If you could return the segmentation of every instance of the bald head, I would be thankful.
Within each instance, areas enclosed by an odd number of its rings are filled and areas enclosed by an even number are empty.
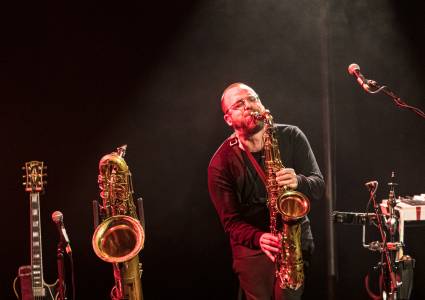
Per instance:
[[[238,93],[240,93],[241,90],[245,90],[250,92],[251,94],[256,95],[257,95],[255,91],[250,87],[243,83],[234,83],[230,85],[224,90],[224,91],[221,98],[221,106],[223,113],[227,113],[226,112],[229,106],[229,99],[234,95]]]

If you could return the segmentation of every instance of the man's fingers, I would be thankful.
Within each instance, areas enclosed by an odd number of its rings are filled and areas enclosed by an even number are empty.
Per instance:
[[[264,233],[260,238],[260,245],[261,249],[269,258],[274,263],[275,259],[274,253],[279,253],[280,251],[281,246],[280,242],[281,238],[280,236],[276,236],[270,233]]]
[[[290,168],[285,168],[287,169],[282,169],[276,173],[276,180],[279,186],[287,186],[293,189],[296,189],[298,185],[298,180],[296,176],[295,170]]]
[[[276,171],[276,176],[280,176],[295,175],[295,170],[292,168],[282,168],[284,169],[280,169],[277,173]]]
[[[274,241],[268,241],[270,242],[266,242],[262,243],[262,245],[266,245],[272,247],[280,249],[279,248],[281,247],[281,243]]]
[[[275,262],[275,256],[271,254],[272,253],[267,250],[263,250],[263,251],[269,258],[269,260],[270,258],[272,262]]]
[[[279,241],[279,237],[270,233],[266,233],[262,235],[260,239],[263,240],[268,240]]]
[[[264,233],[260,239],[260,244],[262,248],[264,244],[265,245],[266,245],[279,249],[281,248],[281,237],[273,235],[270,233]]]
[[[269,243],[267,244],[274,243],[279,243],[280,240],[279,239],[277,236],[270,236],[270,238],[266,237],[263,237],[265,238],[261,241],[264,243]]]
[[[280,249],[277,247],[265,244],[262,246],[263,250],[266,250],[270,252],[271,250],[271,252],[276,253],[280,252]]]

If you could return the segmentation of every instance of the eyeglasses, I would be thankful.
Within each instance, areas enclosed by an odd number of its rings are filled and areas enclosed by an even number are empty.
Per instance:
[[[248,103],[252,104],[257,102],[260,100],[258,96],[249,96],[245,98],[243,98],[241,99],[232,104],[226,111],[225,114],[226,114],[231,110],[238,110],[242,111],[242,109],[244,109],[246,105],[246,103]]]

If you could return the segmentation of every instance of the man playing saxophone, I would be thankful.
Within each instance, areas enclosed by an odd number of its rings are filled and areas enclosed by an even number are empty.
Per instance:
[[[247,300],[273,299],[300,300],[303,292],[303,285],[299,288],[283,288],[276,276],[276,260],[282,250],[282,234],[271,233],[270,212],[268,201],[268,190],[258,168],[264,169],[264,139],[267,127],[256,115],[264,114],[266,110],[255,91],[247,85],[235,82],[224,90],[221,100],[221,105],[225,121],[235,132],[223,142],[211,159],[208,169],[208,183],[210,196],[226,233],[229,237],[233,256],[233,268],[238,277],[240,286]],[[321,199],[324,189],[324,181],[306,136],[297,126],[274,124],[278,149],[285,167],[275,171],[273,180],[280,189],[299,191],[313,201]],[[313,239],[308,218],[306,216],[301,219],[301,242],[304,265],[308,263],[314,247]],[[279,219],[277,226],[282,226],[283,221]]]

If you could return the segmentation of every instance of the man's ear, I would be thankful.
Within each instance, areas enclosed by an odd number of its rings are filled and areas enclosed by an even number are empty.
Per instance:
[[[231,127],[232,126],[232,122],[231,117],[227,114],[225,114],[224,117],[225,122]]]

